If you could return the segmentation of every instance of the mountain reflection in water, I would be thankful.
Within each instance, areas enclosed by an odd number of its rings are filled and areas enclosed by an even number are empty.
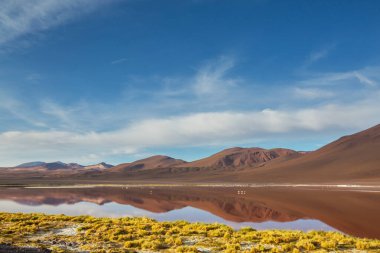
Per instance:
[[[160,220],[185,219],[191,221],[218,222],[225,223],[234,227],[249,226],[260,229],[295,229],[306,230],[311,229],[338,230],[351,235],[372,238],[380,238],[380,191],[357,191],[310,188],[270,187],[253,188],[245,187],[176,187],[104,187],[82,188],[0,188],[0,211],[11,212],[30,212],[63,213],[71,215],[89,214],[99,216],[117,216],[130,215],[139,216],[144,215]],[[90,208],[89,203],[93,203]]]

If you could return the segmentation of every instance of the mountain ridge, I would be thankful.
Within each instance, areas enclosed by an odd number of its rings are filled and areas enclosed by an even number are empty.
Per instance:
[[[48,169],[87,168],[96,168],[111,169],[111,171],[122,171],[143,170],[168,167],[232,167],[237,168],[261,164],[280,157],[297,155],[301,155],[305,152],[298,152],[290,149],[280,148],[267,149],[256,147],[248,148],[234,147],[232,148],[228,148],[207,157],[189,162],[179,159],[164,155],[156,155],[137,160],[132,162],[122,163],[114,166],[103,162],[96,164],[87,166],[76,163],[64,163],[59,161],[55,162],[44,162],[38,161],[25,163],[12,167],[21,169],[26,168],[44,167]]]
[[[282,157],[294,155],[302,155],[298,152],[290,149],[281,148],[267,149],[256,147],[250,148],[232,147],[234,148],[225,149],[215,154],[208,157],[178,166],[179,167],[220,167],[225,168],[229,167],[238,168],[252,166],[256,166],[263,163]]]
[[[70,180],[77,180],[83,182],[90,182],[167,183],[179,182],[198,183],[210,182],[223,183],[261,183],[265,184],[320,183],[370,183],[379,182],[380,178],[380,124],[363,131],[342,137],[314,151],[308,152],[298,152],[293,150],[279,148],[273,149],[251,148],[241,148],[237,147],[223,150],[215,154],[205,158],[189,162],[167,156],[159,155],[146,158],[108,168],[101,164],[102,168],[56,169],[45,169],[40,166],[35,170],[28,168],[3,168],[0,172],[0,181],[7,183],[22,180],[44,180],[48,179],[61,181]],[[73,163],[64,165],[79,166]]]
[[[148,170],[152,169],[165,167],[169,167],[181,164],[186,164],[187,162],[183,160],[179,159],[176,159],[168,156],[162,155],[154,155],[156,156],[152,156],[135,161],[130,163],[126,163],[120,164],[111,169],[110,171],[119,172],[125,172],[135,170]]]
[[[31,170],[35,169],[56,170],[66,170],[85,169],[106,169],[114,167],[115,166],[102,162],[97,164],[89,165],[81,165],[77,163],[64,163],[60,161],[52,162],[46,162],[36,161],[34,162],[29,162],[20,164],[16,166],[9,168],[12,168],[20,170],[26,169]]]

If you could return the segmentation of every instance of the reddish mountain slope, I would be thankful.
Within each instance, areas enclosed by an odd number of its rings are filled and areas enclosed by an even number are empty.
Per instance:
[[[370,181],[377,182],[380,178],[380,125],[355,134],[343,137],[325,146],[320,149],[297,158],[279,163],[268,164],[254,170],[246,171],[237,175],[234,180],[240,181],[283,182],[281,183],[292,182],[307,182],[360,181]]]
[[[166,156],[158,155],[157,156],[153,156],[130,163],[126,163],[118,165],[108,170],[111,172],[123,172],[139,170],[147,170],[159,168],[168,168],[187,163],[184,160],[176,159]]]
[[[180,165],[177,167],[194,167],[203,168],[207,167],[220,168],[224,168],[228,167],[235,168],[239,168],[252,166],[256,166],[275,159],[282,157],[290,157],[299,156],[300,154],[294,150],[286,149],[279,149],[281,148],[266,150],[268,149],[256,148],[243,148],[237,147],[224,150],[213,155],[209,157],[192,162]]]

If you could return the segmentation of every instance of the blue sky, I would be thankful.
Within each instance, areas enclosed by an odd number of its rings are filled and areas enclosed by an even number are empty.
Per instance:
[[[197,0],[179,1],[127,0],[123,1],[79,0],[56,1],[52,0],[1,0],[0,5],[0,159],[3,167],[33,160],[75,162],[87,164],[103,161],[114,163],[130,161],[154,154],[165,154],[187,160],[193,160],[231,146],[287,147],[299,150],[314,150],[342,135],[361,130],[380,123],[380,2],[374,1],[227,1]]]

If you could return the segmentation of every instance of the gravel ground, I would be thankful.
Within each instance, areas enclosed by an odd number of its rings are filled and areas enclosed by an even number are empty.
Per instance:
[[[52,251],[47,249],[27,248],[21,247],[16,247],[9,245],[0,244],[0,253],[49,253]]]

